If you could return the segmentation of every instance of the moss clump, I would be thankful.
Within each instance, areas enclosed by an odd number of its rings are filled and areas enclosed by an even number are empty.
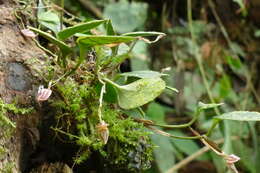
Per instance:
[[[98,114],[99,100],[99,90],[95,87],[91,86],[96,86],[95,81],[92,81],[92,85],[88,84],[79,84],[71,79],[68,79],[64,84],[57,87],[61,97],[52,101],[51,107],[54,111],[57,122],[55,130],[64,134],[68,140],[72,140],[78,145],[80,149],[78,153],[75,153],[75,159],[76,163],[81,163],[87,160],[93,152],[99,153],[99,155],[106,164],[110,165],[119,170],[126,169],[133,171],[146,169],[150,167],[150,162],[152,159],[152,146],[148,134],[149,134],[145,129],[142,124],[136,122],[132,119],[123,117],[123,113],[113,107],[113,105],[103,103],[102,116],[103,120],[108,124],[109,134],[109,139],[107,144],[104,144],[100,138],[96,127],[99,122]]]
[[[7,116],[8,113],[17,114],[27,114],[31,112],[32,112],[33,108],[20,108],[15,104],[14,103],[8,104],[4,103],[4,102],[1,98],[0,101],[0,125],[1,129],[0,136],[0,160],[1,160],[8,157],[7,155],[11,152],[8,148],[10,138],[12,135],[15,129],[15,123],[10,120]],[[8,162],[10,163],[6,163],[0,172],[1,173],[12,173],[15,165],[13,162]]]

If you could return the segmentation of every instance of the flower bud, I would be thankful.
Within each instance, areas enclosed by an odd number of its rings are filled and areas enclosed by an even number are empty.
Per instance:
[[[21,32],[25,37],[35,38],[36,36],[36,34],[32,31],[28,29],[22,29]]]

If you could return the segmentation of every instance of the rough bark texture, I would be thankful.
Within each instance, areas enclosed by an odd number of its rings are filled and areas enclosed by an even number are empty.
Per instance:
[[[23,37],[21,33],[19,24],[14,14],[17,5],[9,0],[0,0],[0,98],[6,103],[13,103],[15,99],[18,106],[19,105],[25,107],[36,105],[34,95],[40,79],[36,79],[31,71],[33,71],[32,67],[36,67],[37,64],[26,65],[25,62],[33,58],[43,62],[44,52],[39,49],[31,39]],[[1,157],[0,164],[0,172],[5,171],[7,163],[14,163],[10,171],[14,173],[23,171],[30,155],[34,151],[37,141],[39,141],[39,134],[37,128],[38,123],[40,119],[40,112],[35,111],[29,115],[17,115],[8,114],[8,116],[12,121],[16,122],[16,127],[15,131],[10,138],[0,138],[0,145],[5,148],[7,152]],[[0,133],[5,133],[1,126],[0,128]]]

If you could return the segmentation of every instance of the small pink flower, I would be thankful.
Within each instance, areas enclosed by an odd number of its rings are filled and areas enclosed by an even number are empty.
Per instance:
[[[35,38],[36,36],[36,34],[32,31],[28,29],[22,29],[21,32],[25,37]]]
[[[36,98],[36,99],[38,102],[42,101],[46,101],[50,96],[52,94],[52,90],[48,88],[44,88],[41,84],[41,86],[39,86],[38,92]]]
[[[229,156],[225,158],[227,164],[233,164],[240,160],[240,157],[237,156],[233,154],[229,155],[227,155]]]

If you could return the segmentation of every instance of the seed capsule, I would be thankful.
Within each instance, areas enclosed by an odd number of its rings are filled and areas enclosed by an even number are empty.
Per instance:
[[[103,143],[106,144],[108,140],[109,136],[109,133],[108,124],[103,121],[100,122],[102,123],[99,123],[96,127],[98,133]]]

